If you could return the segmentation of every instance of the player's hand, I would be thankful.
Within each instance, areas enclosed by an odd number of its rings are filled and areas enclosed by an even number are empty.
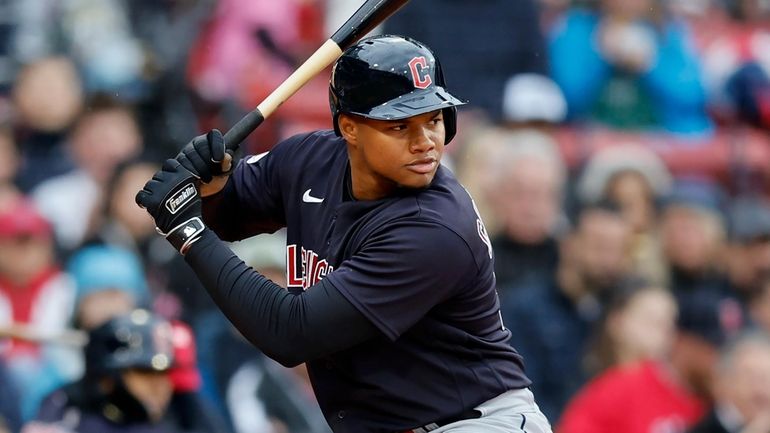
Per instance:
[[[195,176],[202,182],[201,191],[203,196],[209,195],[219,191],[223,187],[228,175],[233,169],[233,157],[232,152],[226,149],[224,137],[219,130],[214,129],[203,135],[197,136],[187,143],[175,158],[181,165]]]
[[[137,204],[146,209],[155,221],[157,231],[164,236],[178,250],[184,254],[189,246],[199,238],[205,227],[201,218],[201,199],[196,186],[197,178],[180,164],[176,159],[167,159],[161,169],[147,182],[142,190],[138,192],[135,199]]]

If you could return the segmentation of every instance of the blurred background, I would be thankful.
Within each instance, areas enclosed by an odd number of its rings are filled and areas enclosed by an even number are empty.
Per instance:
[[[414,0],[374,31],[412,36],[433,48],[444,67],[449,89],[470,103],[459,111],[457,135],[444,159],[474,197],[493,241],[502,315],[527,366],[538,402],[559,433],[770,432],[770,131],[770,0]],[[312,395],[304,368],[287,370],[257,352],[227,323],[179,255],[155,231],[151,218],[134,204],[134,195],[165,158],[173,156],[192,137],[215,127],[225,130],[253,108],[316,49],[363,2],[349,0],[0,0],[0,433],[68,431],[66,407],[99,413],[119,431],[270,433],[328,431]],[[139,309],[174,325],[174,362],[167,368],[131,363],[94,375],[83,351],[83,337],[116,318]],[[277,141],[299,132],[331,127],[327,72],[315,77],[242,144],[246,154],[268,151]],[[285,247],[281,232],[232,244],[244,261],[284,285]],[[127,390],[145,409],[112,416],[102,403],[116,396],[109,378],[119,377],[127,385],[148,368],[153,371],[146,383],[169,391],[169,397],[148,401],[136,387]],[[78,398],[72,384],[85,385],[98,399]],[[149,430],[130,430],[131,419],[146,421]]]

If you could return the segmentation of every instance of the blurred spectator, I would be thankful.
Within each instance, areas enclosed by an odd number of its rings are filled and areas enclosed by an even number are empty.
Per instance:
[[[216,4],[216,0],[134,0],[123,3],[128,12],[133,33],[141,42],[145,57],[145,64],[142,72],[148,92],[136,102],[138,119],[143,131],[146,143],[152,143],[153,150],[159,155],[171,155],[177,152],[181,143],[185,143],[189,140],[191,132],[197,130],[196,108],[189,88],[185,79],[185,74],[192,42],[196,39],[204,27],[205,21],[209,19]]]
[[[15,179],[20,167],[21,159],[16,144],[11,127],[3,125],[0,120],[0,204],[15,197],[20,193],[15,183]]]
[[[506,290],[516,287],[531,285],[530,279],[537,282],[548,281],[556,266],[558,258],[558,239],[561,227],[565,225],[561,207],[566,170],[555,141],[545,133],[530,129],[510,130],[494,128],[476,135],[467,147],[468,158],[461,160],[464,164],[460,173],[463,183],[468,186],[490,231],[495,257],[495,271],[498,287]]]
[[[617,146],[607,147],[593,154],[588,161],[578,181],[576,194],[580,203],[593,203],[603,200],[612,201],[620,207],[622,214],[631,226],[633,234],[632,254],[634,273],[658,284],[667,283],[665,264],[662,258],[658,222],[658,209],[662,200],[669,192],[672,181],[670,173],[662,160],[648,148],[631,144],[618,144]]]
[[[157,238],[154,223],[145,210],[136,205],[134,198],[137,191],[141,189],[145,182],[160,168],[160,164],[139,159],[131,159],[117,165],[111,177],[106,183],[104,190],[105,199],[100,204],[98,220],[98,228],[89,242],[99,241],[131,250],[135,253],[147,257],[159,254],[150,243],[150,236]]]
[[[661,230],[664,256],[670,268],[669,281],[672,290],[677,294],[691,293],[694,297],[703,292],[726,292],[727,286],[725,271],[720,260],[725,246],[726,232],[723,214],[725,196],[719,186],[707,180],[693,179],[684,179],[677,182],[664,200],[661,218]]]
[[[755,288],[748,299],[748,310],[750,317],[753,326],[759,328],[770,335],[770,274],[765,274],[760,283]]]
[[[507,126],[526,125],[536,126],[541,125],[555,125],[560,123],[567,117],[567,104],[563,94],[557,84],[550,78],[544,75],[532,73],[519,73],[506,80],[503,92],[502,109],[502,123]]]
[[[231,421],[236,433],[262,432],[267,433],[328,433],[329,428],[314,397],[304,364],[289,370],[257,351],[219,312],[215,311],[207,315],[205,321],[200,322],[201,345],[208,349],[201,354],[201,366],[209,393],[219,402]],[[258,270],[273,281],[285,287],[285,231],[270,235],[262,235],[233,244],[233,249],[248,264]]]
[[[87,93],[102,91],[131,98],[141,91],[141,76],[145,60],[140,42],[133,36],[127,18],[124,2],[117,0],[26,0],[18,4],[17,32],[14,39],[16,57],[24,64],[62,51],[75,62],[82,74]]]
[[[680,312],[678,323],[679,331],[678,344],[687,347],[679,352],[682,362],[688,365],[688,380],[697,392],[705,396],[709,394],[710,371],[720,346],[726,338],[739,331],[746,323],[745,313],[739,301],[730,291],[721,257],[725,246],[725,229],[722,214],[724,197],[720,189],[711,183],[697,180],[679,180],[665,201],[662,219],[663,250],[670,267],[669,280],[671,289],[677,300]]]
[[[770,128],[770,57],[766,48],[770,34],[770,7],[765,0],[737,0],[725,2],[712,2],[717,6],[710,9],[705,23],[698,27],[701,40],[700,44],[711,95],[711,109],[720,121],[733,123],[737,121],[759,127]]]
[[[106,95],[97,95],[89,100],[85,111],[80,115],[70,135],[68,151],[76,165],[75,169],[67,173],[47,180],[36,187],[32,194],[34,199],[44,214],[52,222],[59,246],[68,252],[78,247],[88,234],[89,230],[93,230],[95,214],[99,207],[100,200],[104,200],[102,188],[112,175],[118,164],[139,154],[143,147],[142,138],[131,108]]]
[[[89,246],[75,252],[67,264],[67,270],[74,280],[77,290],[74,324],[80,329],[91,330],[112,318],[140,307],[147,307],[150,301],[150,296],[141,263],[138,256],[121,248],[105,246]]]
[[[536,0],[486,0],[479,2],[466,2],[451,0],[424,0],[407,4],[384,23],[384,32],[407,35],[422,41],[432,48],[443,61],[443,69],[452,71],[452,75],[447,78],[448,86],[459,95],[470,100],[472,106],[482,111],[484,115],[496,122],[502,118],[503,104],[502,95],[507,81],[516,74],[531,73],[547,76],[546,48],[538,17],[539,9]]]
[[[21,415],[19,407],[19,398],[17,388],[5,366],[4,360],[0,358],[0,433],[14,433],[20,430],[21,424]]]
[[[627,366],[642,361],[665,359],[671,349],[676,328],[676,321],[678,310],[675,300],[668,290],[652,284],[643,279],[629,278],[617,286],[608,296],[601,320],[595,328],[595,335],[590,345],[585,364],[589,372],[596,374],[615,366]]]
[[[174,362],[171,324],[144,310],[135,310],[114,318],[89,332],[89,341],[83,351],[86,362],[86,374],[78,381],[61,388],[49,396],[43,404],[35,420],[24,427],[23,433],[54,431],[76,431],[82,433],[135,432],[140,433],[159,432],[169,433],[195,430],[183,430],[169,411],[173,388],[168,372]]]
[[[219,0],[211,18],[192,47],[187,70],[187,81],[196,96],[201,131],[235,123],[246,110],[250,111],[260,103],[314,51],[326,37],[321,36],[321,18],[316,16],[322,2],[299,0],[274,1],[264,0]],[[291,98],[255,132],[256,141],[254,145],[277,141],[276,137],[286,137],[312,127],[329,128],[331,124],[328,102],[328,75],[318,74]],[[258,153],[267,149],[250,149],[248,144],[244,147],[247,153]]]
[[[115,317],[125,315],[137,308],[146,308],[153,301],[149,292],[139,257],[128,250],[114,246],[102,245],[91,245],[77,251],[70,260],[67,269],[75,280],[78,290],[75,323],[77,327],[88,331],[98,327]],[[172,321],[174,351],[176,362],[169,373],[175,390],[171,405],[171,411],[178,414],[180,424],[186,428],[204,424],[208,426],[200,431],[211,431],[224,432],[224,421],[218,418],[213,410],[201,400],[198,394],[201,379],[197,369],[195,354],[195,342],[191,330],[184,322]]]
[[[31,333],[38,335],[55,335],[67,329],[72,317],[75,295],[75,288],[70,279],[60,268],[55,257],[51,227],[30,202],[20,198],[5,205],[0,211],[0,327],[22,327]],[[71,355],[54,347],[42,346],[37,343],[18,340],[11,340],[0,343],[0,357],[5,359],[11,375],[21,393],[20,406],[26,418],[33,413],[40,399],[48,392],[72,376]]]
[[[582,208],[574,229],[561,243],[559,263],[552,281],[530,286],[521,287],[517,290],[502,293],[501,308],[504,325],[512,330],[511,343],[525,359],[527,375],[533,382],[532,389],[538,400],[538,404],[549,419],[556,422],[567,401],[587,378],[587,373],[582,367],[586,344],[594,327],[602,312],[604,299],[620,281],[627,277],[630,266],[629,252],[631,237],[630,228],[617,209],[607,204],[601,203]]]
[[[24,66],[17,78],[13,88],[13,101],[15,110],[17,131],[17,141],[22,157],[22,164],[18,179],[18,185],[24,192],[28,192],[45,179],[62,174],[72,168],[72,162],[66,155],[63,143],[72,124],[81,111],[84,103],[79,75],[72,61],[65,57],[50,57],[37,60]]]
[[[220,415],[213,404],[204,398],[202,392],[202,378],[198,368],[197,361],[195,338],[191,329],[186,323],[176,320],[171,320],[174,363],[169,372],[169,376],[174,392],[170,404],[169,411],[176,416],[182,429],[188,431],[227,433],[231,431],[228,426],[226,419]]]
[[[132,159],[118,165],[104,189],[105,200],[101,203],[101,209],[97,209],[96,226],[99,226],[84,243],[89,244],[106,244],[129,250],[141,258],[149,287],[153,295],[153,310],[167,318],[178,318],[188,323],[194,323],[197,317],[215,306],[213,302],[182,257],[161,237],[157,236],[154,223],[145,210],[136,205],[134,198],[136,194],[159,167],[158,163],[148,162],[143,159]]]
[[[16,62],[13,56],[12,37],[15,31],[16,24],[15,5],[15,0],[2,0],[0,3],[0,36],[0,68],[0,97],[5,95],[11,87],[16,75]]]
[[[568,102],[569,118],[574,121],[592,121],[618,128],[638,130],[660,130],[678,134],[701,135],[711,133],[712,124],[706,113],[706,96],[702,81],[700,66],[690,35],[683,25],[667,13],[664,2],[657,0],[626,1],[622,0],[602,0],[592,9],[574,7],[566,12],[561,21],[553,25],[550,46],[550,59],[554,78],[561,87]]]
[[[670,355],[674,346],[677,303],[666,289],[631,280],[628,285],[621,285],[610,297],[605,316],[599,327],[599,338],[593,352],[595,366],[603,369],[601,373],[590,381],[570,402],[556,430],[559,433],[648,433],[653,432],[682,433],[704,413],[704,404],[688,388],[683,378],[670,362]]]
[[[739,336],[722,350],[716,370],[715,391],[716,399],[713,410],[696,426],[688,433],[760,433],[770,431],[770,340],[765,332],[756,332]]]
[[[725,256],[725,260],[728,266],[731,290],[742,300],[746,300],[754,289],[762,283],[762,276],[770,273],[770,203],[764,196],[739,196],[732,199],[728,215],[729,227],[729,247]]]
[[[698,394],[703,401],[709,402],[713,401],[713,370],[718,358],[719,351],[729,339],[739,334],[744,328],[747,321],[740,305],[735,299],[728,297],[715,297],[709,292],[704,292],[702,297],[693,296],[685,301],[678,297],[678,303],[680,312],[677,322],[677,333],[675,350],[672,358],[676,367],[688,384],[693,393]]]

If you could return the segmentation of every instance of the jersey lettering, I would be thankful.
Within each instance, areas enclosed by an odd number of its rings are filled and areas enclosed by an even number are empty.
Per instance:
[[[312,250],[307,249],[300,247],[298,252],[296,244],[287,245],[287,283],[288,287],[301,288],[305,290],[321,280],[333,270],[333,266],[329,265],[326,259],[320,259],[319,255]],[[299,268],[298,261],[300,262]]]
[[[471,201],[472,205],[477,217],[476,223],[477,227],[477,232],[483,243],[487,246],[489,258],[491,259],[493,258],[493,251],[492,244],[487,231],[483,222],[480,214],[475,202],[471,196]],[[466,189],[466,193],[470,194]]]

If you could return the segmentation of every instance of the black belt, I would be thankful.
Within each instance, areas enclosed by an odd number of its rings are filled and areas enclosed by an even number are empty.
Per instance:
[[[481,411],[472,408],[471,410],[467,410],[457,415],[450,417],[415,428],[401,432],[404,433],[426,433],[438,429],[438,428],[461,420],[472,419],[476,419],[481,417]]]

